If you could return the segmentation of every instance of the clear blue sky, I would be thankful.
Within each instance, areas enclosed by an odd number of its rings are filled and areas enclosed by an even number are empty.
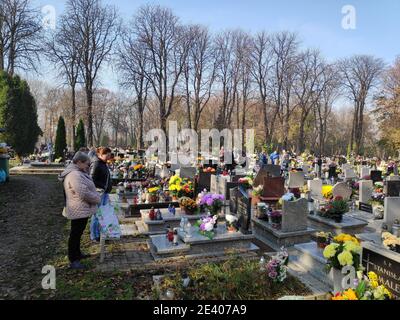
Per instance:
[[[160,0],[156,1],[136,0],[102,0],[106,3],[114,4],[118,9],[122,17],[126,20],[132,17],[138,7],[143,4],[154,3],[169,7],[186,23],[198,23],[206,25],[215,32],[231,28],[241,28],[246,31],[255,32],[262,30],[272,31],[285,30],[296,31],[302,40],[304,46],[319,48],[326,57],[330,60],[355,54],[371,54],[382,58],[388,63],[392,63],[397,55],[400,55],[400,0],[394,0]],[[342,25],[342,7],[346,5],[353,5],[356,10],[356,30],[343,30]],[[34,0],[40,5],[52,5],[56,8],[57,14],[61,14],[63,10],[65,1],[55,0]],[[104,85],[111,86],[116,77],[106,73],[102,75],[108,80],[102,81]]]

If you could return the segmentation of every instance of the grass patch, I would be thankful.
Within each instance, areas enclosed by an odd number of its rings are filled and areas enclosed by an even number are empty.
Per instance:
[[[290,276],[281,284],[275,283],[267,277],[267,273],[260,271],[259,262],[236,257],[230,259],[221,263],[209,263],[196,267],[190,268],[187,273],[191,280],[191,284],[187,287],[183,287],[182,274],[177,274],[172,277],[166,277],[161,281],[160,288],[161,292],[165,292],[169,289],[173,290],[175,295],[175,299],[204,300],[274,300],[287,295],[308,295],[312,292],[298,280]],[[154,297],[159,298],[159,293],[155,292]]]

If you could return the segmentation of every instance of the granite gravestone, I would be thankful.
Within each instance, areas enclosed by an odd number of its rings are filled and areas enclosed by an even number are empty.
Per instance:
[[[323,183],[321,179],[316,179],[312,180],[307,180],[308,188],[310,191],[311,197],[314,198],[318,199],[322,198],[322,187]]]
[[[263,185],[264,177],[266,177],[270,175],[270,174],[265,167],[261,167],[261,168],[258,172],[255,178],[253,183],[253,187],[257,187],[261,185]]]
[[[244,234],[248,234],[252,232],[250,231],[251,217],[252,201],[246,189],[239,187],[237,194],[238,195],[237,200],[237,219],[238,217],[237,225],[239,229],[239,231],[243,233]]]
[[[230,212],[231,214],[236,215],[237,212],[238,186],[229,189],[229,206]]]
[[[396,175],[392,176],[388,176],[387,178],[387,181],[400,181],[400,176]]]
[[[387,197],[385,198],[384,209],[384,222],[389,228],[390,231],[395,220],[400,220],[400,197]]]
[[[400,197],[400,180],[396,181],[395,180],[393,181],[387,181],[386,184],[386,193],[387,197]]]
[[[362,259],[362,264],[365,269],[366,275],[370,272],[376,273],[379,279],[379,282],[383,284],[393,295],[394,299],[400,299],[400,255],[383,248],[382,248],[377,245],[368,242],[363,244]]]
[[[283,205],[282,224],[282,229],[281,227],[282,232],[294,232],[307,230],[308,205],[308,201],[303,198],[296,201],[284,201]]]
[[[263,195],[259,198],[263,201],[268,203],[271,202],[277,201],[285,194],[285,190],[284,183],[285,181],[283,177],[265,177],[264,180]]]
[[[370,173],[371,169],[368,167],[362,166],[360,170],[360,177],[361,179],[366,177],[370,175]]]
[[[351,167],[350,169],[346,169],[344,172],[344,176],[346,180],[350,180],[356,178],[356,175],[353,169]]]
[[[359,200],[361,203],[368,204],[371,199],[372,194],[373,190],[373,184],[371,180],[363,180],[359,182]]]
[[[382,175],[382,171],[376,170],[371,170],[370,174],[371,178],[371,179],[373,182],[374,183],[381,181],[383,181]]]
[[[342,182],[339,182],[334,186],[332,190],[333,196],[334,198],[339,196],[343,198],[345,200],[349,200],[352,194],[352,190],[348,187],[346,183]]]
[[[305,183],[304,174],[303,172],[289,172],[289,175],[288,188],[301,188],[303,187]]]
[[[281,167],[278,165],[277,165],[268,164],[264,166],[265,171],[269,173],[271,177],[280,177],[281,175]]]
[[[196,175],[197,169],[194,167],[181,167],[180,170],[180,176],[181,178],[185,178],[189,179],[193,181]]]

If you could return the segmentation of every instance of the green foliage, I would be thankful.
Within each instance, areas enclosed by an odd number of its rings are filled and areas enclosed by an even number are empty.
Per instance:
[[[55,157],[56,159],[61,157],[64,158],[64,150],[65,150],[67,146],[66,139],[66,134],[65,123],[63,117],[60,116],[58,123],[56,135],[55,146]]]
[[[188,275],[191,280],[191,284],[187,287],[183,287],[182,275],[178,274],[174,276],[164,278],[160,286],[161,293],[171,288],[174,291],[176,299],[205,300],[263,300],[276,299],[283,296],[297,294],[308,294],[309,292],[301,283],[290,276],[283,284],[278,284],[269,279],[266,271],[260,271],[258,260],[254,260],[244,259],[233,255],[232,258],[222,263],[209,263],[193,268],[188,271]]]
[[[77,151],[81,148],[86,146],[85,130],[83,121],[84,120],[80,119],[77,129],[76,134],[75,145],[74,149]]]
[[[33,152],[39,135],[43,134],[38,124],[37,117],[38,119],[36,104],[29,87],[26,81],[22,80],[19,76],[12,77],[5,72],[0,72],[0,127],[6,128],[6,132],[0,135],[0,140],[4,140],[14,148],[18,156],[25,156]]]

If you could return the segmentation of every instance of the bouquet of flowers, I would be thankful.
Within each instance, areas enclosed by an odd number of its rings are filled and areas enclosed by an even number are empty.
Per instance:
[[[329,200],[333,198],[333,186],[329,185],[323,185],[322,190],[322,194],[325,199]]]
[[[342,198],[342,197],[338,196],[332,200],[318,213],[320,216],[335,220],[336,222],[340,223],[342,220],[343,216],[349,209],[348,203]]]
[[[193,214],[197,212],[198,212],[199,208],[197,202],[187,197],[183,197],[179,199],[179,204],[182,209],[188,214]]]
[[[221,210],[224,204],[223,202],[224,200],[225,199],[223,195],[219,194],[213,194],[209,193],[202,195],[199,199],[199,204],[200,206],[204,206],[209,209],[210,212],[215,215],[216,214]]]
[[[392,234],[388,232],[384,232],[382,235],[382,239],[384,247],[392,251],[395,251],[399,253],[400,243],[400,238],[399,238]]]
[[[153,187],[148,189],[148,193],[151,195],[156,195],[160,189],[160,187],[156,186],[157,187]]]
[[[248,176],[244,178],[240,178],[238,181],[238,183],[243,185],[244,187],[248,189],[252,188],[253,183],[253,179],[250,177]]]
[[[168,190],[170,191],[173,196],[177,197],[179,192],[182,188],[181,183],[182,183],[182,179],[178,176],[174,175],[176,176],[172,176],[169,181],[169,186]]]
[[[354,266],[356,270],[359,270],[361,266],[360,256],[362,249],[357,238],[347,234],[341,234],[333,239],[333,242],[324,249],[323,254],[327,261],[327,272],[332,268],[339,270],[345,266]]]
[[[378,276],[373,272],[369,272],[368,276],[364,276],[362,272],[358,272],[357,275],[358,276],[355,281],[356,289],[349,289],[343,292],[336,294],[331,300],[390,300],[394,297],[383,284],[379,284]]]
[[[207,216],[209,217],[204,217],[196,223],[195,226],[199,228],[199,233],[204,236],[210,239],[211,241],[214,237],[214,231],[213,231],[217,222],[218,217],[216,216]]]
[[[276,283],[282,283],[287,277],[287,272],[288,266],[287,268],[289,257],[288,253],[283,247],[280,252],[269,260],[266,265],[266,270],[269,278],[273,280]]]
[[[368,202],[373,206],[383,206],[384,204],[385,194],[380,192],[379,193],[375,192],[373,192],[371,196],[371,200]]]
[[[204,169],[203,168],[203,173],[216,173],[216,170],[212,167],[208,167]]]
[[[184,179],[181,181],[182,185],[180,189],[177,194],[178,197],[184,197],[193,198],[194,196],[194,189],[193,184],[190,180],[186,179]]]

